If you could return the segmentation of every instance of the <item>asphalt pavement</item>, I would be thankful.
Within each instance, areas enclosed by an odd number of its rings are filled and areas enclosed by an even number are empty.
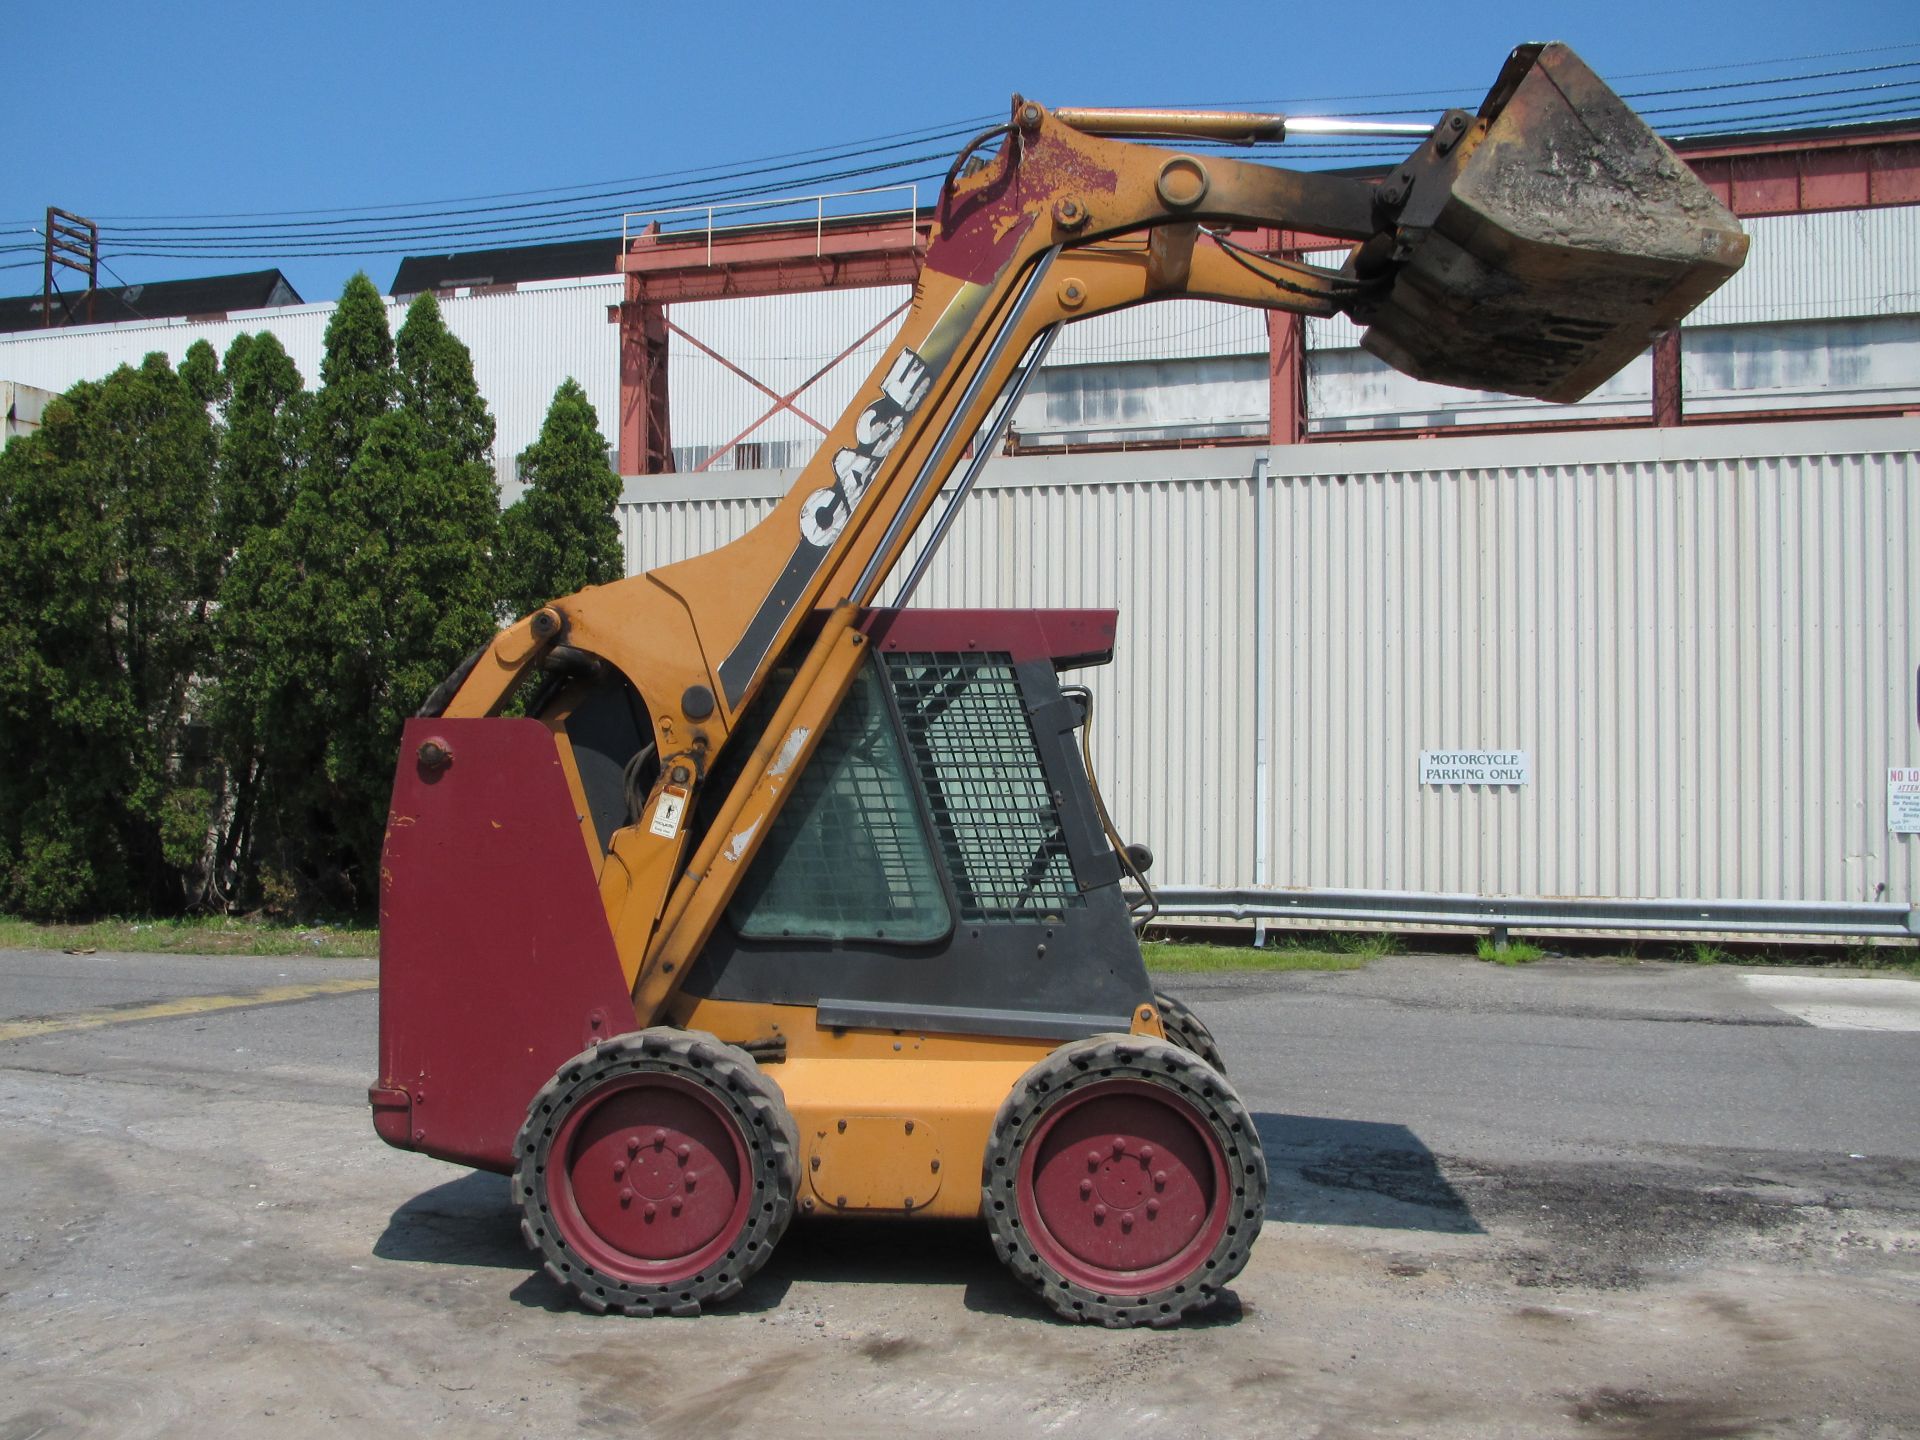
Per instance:
[[[977,1226],[798,1225],[736,1305],[690,1322],[599,1319],[571,1310],[521,1247],[504,1182],[380,1146],[366,1118],[377,1010],[371,961],[100,955],[0,952],[0,1319],[0,1440],[76,1435],[294,1435],[453,1426],[475,1434],[1079,1435],[1142,1426],[1157,1435],[1877,1437],[1920,1434],[1920,1382],[1910,1364],[1920,1302],[1920,981],[1556,960],[1510,970],[1460,958],[1395,957],[1352,972],[1164,976],[1212,1025],[1265,1141],[1276,1179],[1266,1228],[1230,1304],[1175,1333],[1105,1332],[1060,1324],[1006,1277]]]

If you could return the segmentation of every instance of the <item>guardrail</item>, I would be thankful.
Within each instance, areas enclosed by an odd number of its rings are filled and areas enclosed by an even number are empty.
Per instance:
[[[1594,897],[1513,897],[1464,894],[1320,889],[1223,889],[1167,886],[1155,888],[1159,919],[1210,918],[1264,923],[1343,922],[1379,927],[1459,927],[1480,930],[1521,930],[1553,933],[1591,930],[1675,932],[1706,935],[1779,935],[1920,940],[1920,907],[1886,903],[1714,900],[1696,901]]]
[[[707,264],[712,265],[715,238],[774,228],[791,234],[793,219],[769,219],[731,224],[716,224],[716,217],[729,212],[753,212],[812,205],[816,256],[821,255],[827,223],[903,217],[908,240],[915,238],[918,228],[917,187],[909,184],[856,190],[624,213],[622,217],[622,251],[624,255],[650,222],[658,225],[661,240],[684,240],[704,235]],[[829,203],[891,194],[909,197],[903,206],[828,213]],[[705,224],[671,231],[666,223],[667,217],[704,216]]]

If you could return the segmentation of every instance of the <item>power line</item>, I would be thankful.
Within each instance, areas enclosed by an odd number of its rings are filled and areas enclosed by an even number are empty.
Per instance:
[[[479,214],[506,214],[576,202],[609,199],[636,199],[674,186],[656,185],[636,189],[612,190],[574,196],[565,201],[545,201],[522,204],[407,213],[384,217],[384,221],[397,222]],[[296,226],[273,224],[244,224],[227,227],[208,225],[152,226],[115,225],[118,233],[168,235],[213,230],[229,233],[240,231],[294,231]],[[793,165],[782,164],[737,170],[707,177],[707,183],[730,181],[795,169]],[[909,141],[838,152],[827,157],[827,161],[854,159],[905,147]],[[351,216],[336,220],[305,222],[312,227],[344,226],[372,220],[372,216]],[[968,129],[957,129],[927,137],[931,140],[960,138],[972,132]],[[924,163],[931,155],[899,159],[890,163],[898,165]],[[556,211],[555,216],[601,212]]]
[[[150,221],[293,218],[318,215],[342,215],[351,220],[380,211],[402,209],[410,205],[461,205],[484,200],[515,200],[534,195],[567,195],[567,199],[547,202],[557,204],[598,197],[566,193],[606,186],[632,186],[693,176],[720,179],[732,178],[730,174],[709,174],[729,167],[815,156],[837,159],[928,140],[968,134],[998,118],[989,114],[904,131],[892,132],[856,141],[773,154],[735,162],[723,162],[614,180],[581,182],[563,186],[443,199],[316,209],[176,215],[107,215],[99,218],[115,222]],[[521,208],[513,206],[482,206],[475,214],[486,210]],[[881,144],[898,140],[898,145]],[[410,217],[389,216],[392,220]]]

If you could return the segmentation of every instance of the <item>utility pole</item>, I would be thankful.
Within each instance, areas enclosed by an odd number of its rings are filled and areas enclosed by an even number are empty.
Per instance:
[[[94,293],[97,287],[99,257],[97,224],[82,217],[49,205],[46,211],[44,234],[43,328],[53,324],[54,271],[56,264],[86,274],[87,280],[85,323],[92,323],[94,316]]]

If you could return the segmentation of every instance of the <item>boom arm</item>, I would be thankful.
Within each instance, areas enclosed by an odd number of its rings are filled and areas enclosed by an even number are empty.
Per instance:
[[[1739,267],[1746,238],[1691,175],[1564,46],[1517,50],[1477,117],[1453,111],[1384,184],[1175,151],[1110,136],[1162,132],[1233,141],[1285,127],[1282,117],[1049,110],[1016,97],[1011,122],[968,146],[942,190],[927,258],[903,327],[794,488],[748,535],[716,551],[566,598],[504,632],[474,666],[445,713],[493,714],[544,649],[562,643],[613,665],[636,685],[653,719],[661,777],[637,821],[617,834],[601,871],[601,890],[642,1024],[660,1015],[766,834],[784,793],[851,681],[865,642],[851,621],[879,592],[990,409],[1038,338],[1058,324],[1165,297],[1209,298],[1309,315],[1353,314],[1384,338],[1377,353],[1410,373],[1560,399],[1576,398],[1622,365]],[[689,861],[688,801],[778,660],[798,667],[759,743]],[[1357,243],[1338,273],[1251,253],[1211,226],[1303,232]],[[823,608],[831,613],[804,655],[790,654],[799,626]],[[993,158],[962,164],[997,137]]]

